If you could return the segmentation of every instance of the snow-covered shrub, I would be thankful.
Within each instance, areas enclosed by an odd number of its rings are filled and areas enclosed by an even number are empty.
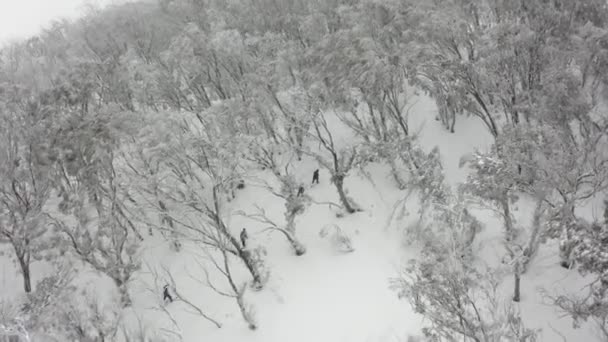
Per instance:
[[[435,249],[424,253],[419,261],[411,261],[401,276],[392,280],[391,288],[397,291],[399,297],[407,299],[416,312],[428,319],[430,324],[423,328],[424,335],[432,341],[456,341],[463,338],[481,342],[524,341],[531,342],[536,341],[536,331],[525,328],[519,314],[514,309],[509,299],[503,301],[497,290],[501,275],[492,270],[478,271],[459,255],[448,252],[446,247],[434,245]]]
[[[411,177],[407,186],[418,192],[420,196],[421,208],[423,208],[430,203],[445,203],[451,192],[446,182],[440,153],[438,148],[435,148],[428,154],[423,151],[420,146],[410,145],[407,151],[404,151],[402,158],[411,160]]]
[[[62,305],[58,305],[53,316],[55,327],[60,328],[68,340],[91,341],[101,341],[105,338],[112,336],[116,333],[119,326],[121,304],[120,301],[111,301],[103,300],[94,292],[85,290],[80,295],[72,296],[65,301]]]
[[[474,215],[469,212],[470,198],[463,193],[453,194],[449,191],[441,191],[442,195],[439,199],[432,196],[426,199],[420,198],[420,205],[424,207],[419,213],[418,220],[410,222],[404,229],[404,243],[409,244],[416,242],[422,242],[431,241],[435,239],[439,239],[443,241],[450,241],[451,246],[462,254],[468,254],[473,246],[477,234],[483,229],[483,225]],[[405,211],[405,206],[400,210]]]
[[[333,224],[324,226],[319,233],[321,238],[325,238],[329,236],[329,240],[331,245],[333,249],[341,253],[349,253],[354,251],[351,240],[348,235],[345,234],[339,226]]]
[[[117,297],[110,300],[106,298],[101,299],[97,289],[79,289],[71,285],[72,273],[61,270],[58,273],[45,278],[39,283],[34,291],[14,315],[18,319],[13,321],[13,328],[17,327],[21,330],[20,337],[29,334],[37,336],[35,340],[47,341],[41,337],[45,336],[52,341],[75,341],[96,342],[111,339],[111,341],[121,341],[112,337],[117,333],[121,308],[120,301]]]
[[[22,305],[22,311],[28,314],[30,324],[39,328],[46,329],[45,325],[45,316],[53,315],[56,306],[61,305],[71,293],[75,292],[76,288],[71,283],[74,278],[75,274],[67,265],[62,265],[55,272],[39,281],[33,293],[27,297],[27,301]]]
[[[0,302],[0,340],[4,341],[2,337],[6,337],[10,341],[14,340],[18,341],[22,338],[26,341],[30,341],[30,328],[26,321],[25,315],[18,307],[17,303],[7,300],[2,299]]]
[[[407,200],[414,194],[418,197],[419,208],[417,221],[409,224],[405,229],[406,241],[411,243],[426,235],[442,234],[446,233],[450,234],[454,231],[464,236],[470,236],[467,240],[469,245],[481,226],[472,215],[467,212],[468,198],[461,193],[454,194],[446,182],[439,150],[435,148],[428,155],[419,146],[408,145],[408,149],[403,151],[404,157],[411,161],[411,176],[407,186],[409,190],[407,195],[395,207],[395,214],[400,217],[410,214],[406,207]]]
[[[567,227],[568,232],[560,242],[568,247],[571,251],[570,260],[574,261],[578,271],[585,275],[592,275],[595,279],[583,294],[565,294],[553,298],[554,303],[573,318],[575,326],[580,326],[581,322],[590,320],[595,322],[604,338],[608,338],[608,252],[606,248],[608,244],[608,198],[604,202],[605,208],[602,221],[589,223],[581,219],[574,221]]]

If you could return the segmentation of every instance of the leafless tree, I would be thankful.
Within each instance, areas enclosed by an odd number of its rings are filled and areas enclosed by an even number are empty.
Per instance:
[[[537,201],[532,220],[529,227],[523,232],[519,232],[513,236],[511,240],[505,240],[504,244],[507,251],[507,257],[504,261],[513,268],[514,282],[514,288],[513,301],[519,302],[521,297],[520,288],[521,276],[526,273],[529,265],[538,250],[545,230],[544,217],[546,209],[543,203],[544,199],[540,197]]]
[[[393,280],[392,288],[396,290],[401,298],[406,298],[416,311],[429,320],[430,326],[424,328],[425,336],[433,340],[457,341],[461,339],[480,342],[497,342],[506,339],[516,341],[536,341],[537,331],[525,328],[518,312],[514,310],[511,303],[502,305],[498,288],[500,275],[492,270],[479,271],[467,265],[467,261],[443,247],[434,245],[446,253],[437,253],[438,249],[424,255],[420,261],[412,261],[401,277]]]
[[[145,206],[143,209],[152,209],[152,211],[158,213],[158,220],[151,220],[145,213],[146,210],[140,210],[141,215],[139,220],[144,222],[149,228],[149,234],[152,235],[154,230],[160,231],[161,235],[170,241],[174,250],[179,251],[181,247],[179,239],[181,237],[178,228],[174,223],[169,214],[170,210],[161,195],[160,190],[163,175],[161,167],[161,162],[156,155],[138,146],[133,153],[124,153],[123,160],[126,166],[125,172],[132,181],[130,189],[133,194],[128,197],[131,202],[139,206]],[[148,201],[154,204],[145,207]],[[132,143],[137,145],[137,140],[134,138]]]
[[[564,314],[573,318],[574,327],[580,327],[583,322],[588,321],[593,324],[602,339],[608,338],[608,315],[602,305],[594,305],[593,301],[594,292],[593,287],[600,283],[601,279],[596,279],[586,285],[577,293],[573,293],[553,294],[544,289],[541,292],[544,298],[551,304],[558,308]]]
[[[293,222],[292,214],[295,218],[296,214],[286,213],[288,221],[284,229],[277,223],[270,219],[263,208],[256,206],[256,212],[252,213],[239,212],[239,214],[243,216],[265,225],[264,231],[272,231],[282,233],[288,241],[296,255],[300,256],[306,253],[306,248],[297,238],[295,234],[295,225]],[[291,229],[289,221],[291,217]]]
[[[0,127],[0,241],[10,244],[14,252],[14,257],[18,264],[23,278],[23,286],[26,293],[32,292],[30,266],[33,261],[42,257],[44,252],[48,250],[48,235],[45,228],[45,217],[43,213],[43,208],[49,197],[51,190],[48,177],[49,169],[48,165],[44,160],[43,152],[32,133],[22,129],[20,125],[3,117]]]
[[[328,170],[331,175],[331,181],[335,186],[342,204],[347,212],[351,214],[361,210],[354,205],[352,198],[348,197],[344,185],[344,181],[349,172],[358,165],[362,163],[359,152],[356,146],[352,146],[341,149],[337,146],[332,133],[329,127],[324,113],[320,111],[314,116],[313,123],[314,131],[311,135],[320,145],[322,151],[316,152],[307,151],[306,153],[315,158],[321,166]]]
[[[253,330],[257,329],[258,324],[257,324],[253,308],[245,302],[245,296],[247,288],[246,283],[238,285],[233,276],[229,264],[229,255],[224,251],[220,251],[221,257],[219,261],[212,253],[206,252],[207,259],[213,264],[213,268],[219,272],[228,284],[229,290],[226,291],[212,281],[208,269],[199,263],[198,263],[205,274],[205,279],[204,284],[220,295],[235,299],[243,318],[248,325],[249,329]]]
[[[179,288],[172,273],[166,265],[159,265],[160,271],[148,264],[147,265],[147,272],[153,276],[154,283],[152,287],[148,287],[147,290],[158,298],[159,291],[163,288],[164,285],[169,285],[175,300],[184,303],[189,310],[189,311],[202,317],[218,328],[222,328],[222,324],[219,321],[207,314],[205,310],[182,292]],[[173,318],[173,317],[164,307],[165,303],[160,303],[156,306],[162,311],[165,312],[172,322],[175,327],[177,327],[177,323]]]
[[[305,193],[300,194],[299,191],[304,186],[297,182],[294,176],[290,171],[291,167],[290,161],[288,161],[282,171],[279,168],[280,162],[276,160],[275,154],[265,149],[262,149],[260,153],[250,157],[259,165],[267,165],[270,169],[278,182],[278,189],[266,181],[262,181],[261,186],[275,196],[285,201],[285,223],[284,227],[269,218],[263,208],[256,206],[257,212],[248,214],[239,210],[240,214],[265,225],[267,230],[278,232],[282,233],[286,238],[292,247],[295,254],[299,256],[304,254],[306,250],[305,246],[296,238],[296,229],[295,220],[297,216],[303,214],[307,205],[311,202],[311,198]]]
[[[140,267],[140,262],[136,255],[141,236],[132,234],[138,230],[131,214],[131,210],[127,207],[122,184],[113,163],[109,163],[106,170],[101,168],[96,171],[106,175],[105,184],[98,182],[95,190],[89,190],[90,180],[77,179],[64,174],[63,191],[63,200],[59,205],[60,212],[49,217],[52,225],[58,234],[55,239],[62,250],[71,252],[78,258],[88,264],[96,270],[112,279],[121,293],[123,306],[130,305],[130,298],[127,286],[134,272]]]
[[[227,211],[227,200],[224,196],[231,183],[240,181],[241,177],[238,167],[238,154],[227,141],[228,137],[219,137],[211,127],[200,127],[190,123],[185,126],[180,122],[181,136],[171,143],[164,146],[157,156],[162,161],[163,175],[158,192],[161,200],[166,203],[166,208],[160,207],[158,199],[147,198],[146,205],[169,218],[185,237],[210,248],[219,248],[238,257],[252,275],[254,288],[262,289],[265,276],[261,270],[263,264],[260,253],[256,250],[247,249],[242,245],[226,223]]]

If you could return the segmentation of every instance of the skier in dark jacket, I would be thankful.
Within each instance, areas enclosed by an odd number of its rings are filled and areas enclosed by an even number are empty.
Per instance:
[[[169,285],[165,285],[163,289],[163,302],[164,300],[166,303],[167,299],[170,303],[173,302],[173,299],[169,292]]]
[[[312,185],[313,184],[319,184],[319,169],[316,169],[313,173]]]
[[[246,246],[246,242],[248,238],[248,236],[247,232],[245,228],[243,228],[240,234],[240,237],[243,248],[247,247]]]
[[[299,197],[303,195],[304,193],[304,187],[302,186],[300,186],[297,193],[297,197]]]

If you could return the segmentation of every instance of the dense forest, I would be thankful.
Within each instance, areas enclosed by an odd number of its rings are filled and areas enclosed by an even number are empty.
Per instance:
[[[19,274],[23,295],[0,302],[0,329],[28,341],[181,341],[177,326],[172,333],[145,335],[120,315],[134,305],[132,282],[144,273],[156,280],[149,288],[161,294],[166,281],[170,301],[181,301],[200,316],[201,322],[222,328],[223,322],[180,290],[169,269],[152,268],[139,251],[152,240],[163,239],[179,256],[187,244],[196,246],[207,262],[200,264],[206,287],[231,300],[248,327],[254,330],[269,323],[257,318],[246,296],[263,291],[273,275],[265,268],[268,257],[263,246],[249,247],[240,226],[230,224],[230,215],[242,216],[276,233],[297,259],[309,255],[297,221],[315,206],[329,207],[341,221],[366,210],[348,187],[350,176],[367,173],[370,164],[384,164],[394,188],[410,200],[414,195],[421,210],[413,214],[425,223],[400,227],[421,253],[386,285],[425,319],[421,338],[430,341],[537,341],[537,330],[529,329],[515,308],[522,299],[520,283],[540,250],[558,248],[560,267],[592,280],[575,295],[544,293],[556,310],[566,313],[575,325],[592,322],[604,341],[608,341],[608,200],[592,218],[579,213],[592,201],[603,202],[608,184],[608,4],[603,0],[160,0],[128,3],[90,11],[78,21],[57,21],[32,38],[4,46],[0,53],[0,241]],[[436,104],[437,114],[428,121],[442,126],[446,135],[456,134],[465,120],[477,120],[493,139],[492,148],[463,156],[461,166],[468,168],[468,179],[455,188],[447,183],[439,149],[428,151],[420,146],[417,129],[408,121],[415,96],[427,96]],[[471,207],[482,207],[500,216],[504,275],[480,266],[473,245],[483,225]],[[337,200],[322,202],[308,195],[294,175],[301,160],[313,160],[330,181]],[[101,309],[92,295],[80,296],[78,278],[85,268],[109,280],[117,294],[112,315]],[[230,207],[241,190],[254,187],[275,197],[282,203],[280,222],[261,205],[251,211]],[[339,249],[352,251],[348,234],[330,226],[323,232]],[[518,220],[513,209],[524,199],[533,213],[531,221]],[[497,279],[506,277],[510,301],[496,301]],[[36,274],[33,264],[44,264],[48,274]],[[397,201],[394,216],[406,215]],[[157,308],[171,318],[166,305]]]

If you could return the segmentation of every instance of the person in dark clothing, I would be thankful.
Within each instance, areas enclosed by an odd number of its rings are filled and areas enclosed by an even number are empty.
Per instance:
[[[299,197],[303,195],[304,193],[304,187],[302,186],[300,186],[298,190],[297,195]]]
[[[316,169],[313,173],[312,185],[313,184],[319,184],[319,169]]]
[[[240,237],[243,248],[247,247],[246,246],[246,242],[248,238],[248,236],[247,232],[245,228],[243,228],[240,234]]]
[[[165,285],[163,289],[163,301],[167,302],[168,299],[169,303],[173,302],[173,299],[169,292],[169,285]]]

